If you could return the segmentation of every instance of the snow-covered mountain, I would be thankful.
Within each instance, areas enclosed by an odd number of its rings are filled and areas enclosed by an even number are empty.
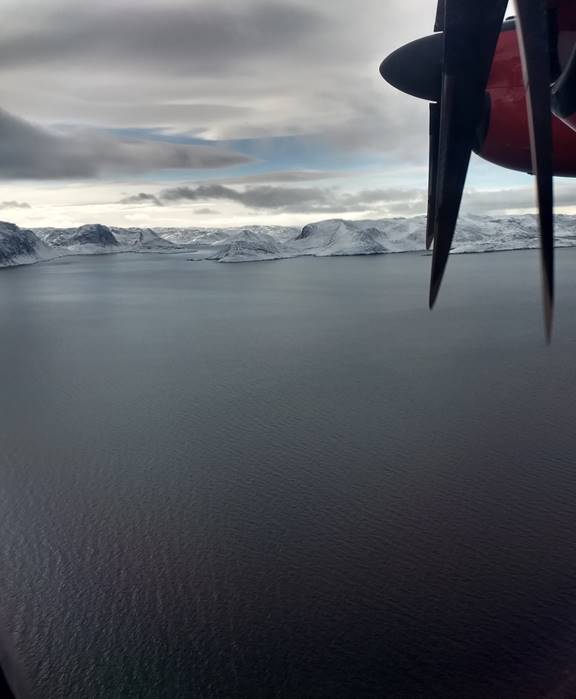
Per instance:
[[[296,227],[254,225],[248,229],[244,227],[222,228],[162,228],[155,230],[161,237],[177,245],[203,246],[229,242],[234,236],[239,235],[249,230],[256,235],[268,235],[280,242],[284,242],[293,239],[299,235],[301,229]]]
[[[223,262],[236,262],[277,259],[286,257],[284,246],[281,242],[268,233],[262,232],[258,232],[249,229],[245,229],[238,232],[219,246],[214,254],[205,258],[217,260]]]
[[[76,228],[41,228],[33,230],[36,234],[49,248],[58,250],[60,255],[69,254],[96,254],[143,251],[170,251],[179,249],[173,243],[161,237],[152,229],[110,227],[99,224],[89,224]]]
[[[301,254],[310,254],[320,256],[332,256],[378,254],[397,252],[419,251],[424,249],[425,217],[409,219],[395,219],[352,221],[336,219],[306,225],[293,243],[293,248]]]
[[[78,228],[62,229],[52,229],[45,232],[39,230],[38,232],[48,246],[56,248],[65,248],[72,252],[101,252],[106,248],[117,248],[119,244],[115,237],[107,226],[99,224],[87,224]]]
[[[212,232],[209,241],[205,240],[203,246],[195,249],[193,259],[210,259],[225,262],[236,262],[260,259],[265,260],[304,256],[343,256],[425,251],[425,239],[426,217],[420,217],[353,221],[340,219],[326,220],[307,225],[295,234],[278,236],[273,229],[259,230],[228,231],[229,237],[222,237],[226,231],[220,230],[218,238]],[[502,217],[488,217],[469,215],[460,218],[452,249],[453,253],[474,253],[533,248],[539,247],[538,219],[533,215]],[[576,246],[576,216],[556,216],[556,246],[561,247]]]
[[[50,250],[33,231],[26,229],[22,229],[14,224],[6,222],[0,222],[0,266],[9,266],[33,263],[50,257]]]
[[[489,217],[474,215],[470,215],[461,218],[453,242],[452,253],[474,253],[536,248],[540,246],[538,217],[534,215],[511,216],[505,217]],[[555,216],[555,247],[572,247],[576,245],[576,216],[559,215]]]
[[[8,223],[0,223],[0,266],[10,265],[75,254],[96,254],[126,252],[186,252],[191,260],[214,260],[222,262],[238,262],[279,259],[303,256],[342,256],[424,251],[426,217],[419,217],[353,221],[341,219],[326,220],[308,224],[302,228],[271,226],[253,226],[249,228],[120,228],[93,224],[77,228],[24,230]],[[460,218],[452,249],[453,253],[476,253],[539,247],[538,221],[535,215],[492,217],[465,215]],[[556,219],[556,246],[561,247],[576,247],[576,216],[558,215]]]
[[[125,229],[111,226],[110,230],[118,244],[126,248],[130,248],[144,250],[169,250],[177,248],[177,245],[162,237],[152,229],[148,228],[131,228]]]
[[[325,221],[305,226],[293,245],[302,254],[313,254],[319,256],[375,254],[398,252],[416,252],[425,250],[426,216],[410,218],[354,221],[336,220]],[[452,253],[474,253],[533,248],[539,247],[539,233],[538,220],[535,215],[528,215],[505,217],[489,217],[473,215],[460,216],[452,248]],[[556,216],[556,246],[569,247],[576,245],[576,216]]]

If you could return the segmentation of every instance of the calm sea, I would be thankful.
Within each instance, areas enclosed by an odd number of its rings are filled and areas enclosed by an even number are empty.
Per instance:
[[[552,347],[544,346],[537,255],[530,252],[453,257],[438,307],[431,315],[425,307],[430,258],[412,254],[366,258],[312,259],[232,265],[187,262],[185,255],[125,255],[76,258],[0,272],[0,637],[33,699],[193,698],[208,699],[383,697],[394,699],[522,699],[576,696],[576,251],[559,252],[557,331]]]

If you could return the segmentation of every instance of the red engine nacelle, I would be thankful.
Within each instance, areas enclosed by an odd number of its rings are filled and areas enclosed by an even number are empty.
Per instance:
[[[526,99],[517,34],[513,28],[501,32],[487,88],[487,111],[477,152],[484,159],[510,169],[532,173],[532,168]],[[552,122],[554,154],[554,173],[560,176],[576,176],[576,132],[554,115]],[[576,40],[576,7],[563,4],[558,7],[555,31],[555,50],[557,54],[554,58],[561,70],[568,62]],[[576,118],[573,114],[565,120],[576,127]]]

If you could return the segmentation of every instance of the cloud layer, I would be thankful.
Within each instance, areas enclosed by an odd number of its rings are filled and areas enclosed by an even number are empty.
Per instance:
[[[402,215],[426,211],[427,106],[388,87],[378,74],[378,63],[394,48],[432,30],[436,4],[428,0],[364,0],[361,7],[346,0],[148,0],[101,0],[85,6],[73,0],[3,0],[0,51],[0,163],[4,208],[13,208],[16,217],[37,222],[46,215],[70,222],[90,211],[94,219],[143,222],[180,221],[192,213],[205,222],[231,223],[244,217],[286,222],[310,215]],[[533,208],[532,190],[511,187],[525,181],[496,175],[504,192],[482,190],[468,190],[463,206],[479,211]],[[39,180],[30,194],[21,180]],[[31,211],[11,204],[31,201]],[[50,180],[63,184],[57,195]],[[218,180],[207,171],[218,167]]]
[[[268,185],[248,186],[241,190],[220,184],[209,184],[192,187],[182,186],[164,189],[156,195],[143,192],[123,198],[120,204],[145,204],[159,206],[178,204],[189,202],[201,202],[224,201],[236,203],[255,211],[263,210],[279,213],[312,213],[361,212],[376,206],[381,207],[395,201],[408,201],[415,197],[419,197],[421,193],[399,190],[365,190],[354,194],[343,192],[335,188],[309,187],[281,187]]]
[[[56,179],[91,178],[106,174],[137,173],[166,169],[201,169],[226,167],[251,162],[249,157],[225,149],[199,145],[184,145],[157,141],[135,140],[121,140],[100,132],[82,129],[63,134],[38,127],[5,111],[0,110],[0,179]]]
[[[8,110],[41,121],[118,126],[162,127],[215,139],[255,138],[299,134],[312,135],[342,149],[370,148],[414,153],[420,138],[415,132],[409,140],[397,137],[411,126],[424,126],[422,142],[426,139],[425,105],[420,109],[384,84],[376,72],[383,57],[398,44],[431,30],[434,9],[428,0],[365,0],[360,11],[346,0],[310,0],[237,0],[228,4],[198,0],[103,0],[95,5],[84,5],[68,0],[53,0],[49,3],[30,0],[5,0],[3,7],[3,35],[0,47],[1,101]]]
[[[427,190],[406,188],[366,189],[354,193],[331,187],[289,187],[265,185],[244,187],[240,189],[220,184],[182,186],[164,189],[156,194],[142,192],[123,198],[120,203],[127,205],[139,205],[168,206],[189,203],[224,201],[241,205],[256,212],[328,214],[337,213],[370,213],[386,216],[418,215],[426,212],[427,202]],[[536,205],[533,186],[508,189],[467,191],[463,201],[463,210],[470,213],[515,212],[534,209]],[[555,201],[558,207],[571,206],[576,200],[576,185],[565,183],[556,187]]]

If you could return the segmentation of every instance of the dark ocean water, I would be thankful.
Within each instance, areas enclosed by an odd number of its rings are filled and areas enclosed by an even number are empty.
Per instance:
[[[553,347],[543,344],[537,256],[529,252],[454,257],[437,311],[426,310],[429,257],[409,255],[229,265],[187,262],[185,257],[161,255],[78,258],[0,272],[0,618],[4,651],[12,654],[25,687],[33,699],[357,697],[491,699],[576,696],[576,251],[559,252],[559,309]]]

